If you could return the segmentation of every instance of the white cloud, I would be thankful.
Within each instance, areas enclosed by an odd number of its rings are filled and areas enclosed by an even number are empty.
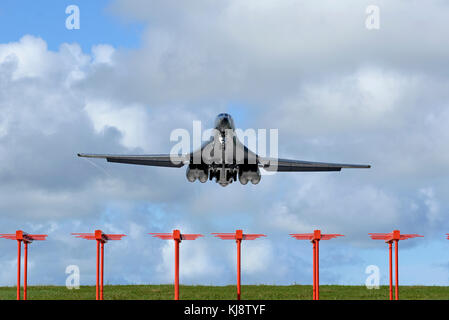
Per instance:
[[[15,70],[12,75],[14,80],[15,80],[25,77],[40,77],[45,76],[46,71],[50,68],[49,61],[52,54],[47,51],[47,43],[42,39],[29,36],[23,36],[19,42],[0,45],[0,60],[4,64],[10,64],[15,65]]]
[[[246,274],[258,274],[262,276],[266,274],[267,270],[273,270],[276,266],[275,259],[275,255],[273,249],[269,240],[263,238],[258,240],[248,241],[244,241],[242,245],[242,271]]]
[[[430,223],[434,224],[435,223],[441,222],[444,218],[445,217],[441,215],[440,210],[440,206],[438,201],[435,197],[435,196],[433,188],[421,188],[423,189],[419,190],[420,194],[422,195],[424,199],[424,203],[427,208],[427,217]]]
[[[209,278],[216,278],[219,274],[223,272],[223,268],[213,258],[215,254],[209,254],[214,252],[214,249],[207,243],[207,239],[200,238],[194,241],[182,241],[180,244],[180,282],[186,284],[193,284],[199,281],[204,281]],[[166,283],[170,283],[174,281],[174,268],[175,263],[174,242],[170,240],[164,242],[160,259],[157,269],[161,278]],[[156,259],[159,260],[159,255]]]
[[[87,101],[85,108],[89,116],[92,120],[95,129],[98,133],[111,126],[117,128],[123,135],[121,142],[124,146],[131,149],[139,147],[148,149],[148,141],[149,139],[146,128],[150,120],[144,106],[136,105],[121,107],[114,106],[113,103],[106,101]]]

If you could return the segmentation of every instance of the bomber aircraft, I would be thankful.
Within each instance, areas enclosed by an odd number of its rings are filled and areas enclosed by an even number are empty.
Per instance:
[[[177,168],[187,166],[186,176],[188,181],[193,182],[198,179],[202,183],[213,179],[222,186],[226,186],[237,180],[245,186],[249,181],[253,184],[258,184],[261,179],[260,167],[267,171],[284,172],[339,171],[343,168],[370,168],[371,165],[326,163],[265,157],[261,157],[246,147],[236,136],[234,122],[230,114],[220,113],[216,119],[212,137],[197,150],[187,154],[127,155],[99,154],[78,154],[79,157],[96,158],[103,158],[110,162],[141,165]]]

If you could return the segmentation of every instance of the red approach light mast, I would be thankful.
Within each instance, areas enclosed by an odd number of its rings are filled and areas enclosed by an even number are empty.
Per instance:
[[[103,297],[104,263],[104,245],[107,241],[112,240],[120,240],[127,235],[121,234],[105,234],[100,230],[95,230],[95,233],[72,233],[75,237],[90,240],[97,240],[96,270],[96,300],[104,300]],[[101,280],[100,277],[100,268],[101,270]],[[101,262],[101,269],[100,266],[100,260]],[[100,253],[101,255],[101,261],[100,258]]]
[[[32,234],[28,234],[21,230],[17,230],[15,234],[0,234],[0,238],[3,238],[12,240],[16,240],[18,244],[18,249],[17,272],[17,300],[20,300],[20,272],[21,250],[21,243],[24,242],[24,289],[23,300],[27,300],[27,268],[28,262],[27,264],[28,252],[28,244],[32,243],[33,241],[46,240],[47,235]]]
[[[241,294],[241,244],[242,240],[252,240],[256,239],[260,237],[267,237],[263,234],[243,234],[243,230],[236,230],[236,233],[211,233],[215,236],[223,240],[235,240],[237,245],[237,300],[240,300]]]
[[[398,263],[398,244],[399,240],[404,240],[417,237],[423,237],[422,235],[414,234],[400,234],[400,230],[395,230],[390,233],[369,233],[371,239],[376,240],[383,240],[389,244],[389,288],[390,300],[393,300],[393,279],[392,264],[393,266],[392,257],[392,243],[395,242],[395,285],[395,300],[399,300],[399,284],[398,280],[399,276]]]
[[[198,234],[181,234],[180,230],[173,230],[173,233],[148,233],[151,235],[160,239],[165,240],[174,240],[175,246],[175,278],[174,283],[175,289],[174,296],[174,300],[179,300],[179,245],[182,240],[195,240],[204,235]]]
[[[313,300],[319,300],[319,240],[329,240],[334,238],[344,236],[340,234],[321,234],[321,230],[314,230],[314,233],[293,234],[289,234],[294,238],[298,240],[310,240],[313,245]]]

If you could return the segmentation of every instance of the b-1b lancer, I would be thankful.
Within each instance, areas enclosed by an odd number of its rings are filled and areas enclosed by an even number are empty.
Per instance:
[[[226,113],[222,113],[217,116],[215,123],[214,133],[210,140],[202,145],[198,150],[184,155],[165,154],[151,155],[124,155],[102,154],[77,154],[81,157],[94,158],[103,158],[110,162],[140,165],[179,168],[187,165],[186,177],[188,181],[193,182],[198,179],[202,183],[213,179],[222,186],[226,186],[238,179],[245,186],[249,181],[253,184],[258,184],[261,179],[260,167],[267,171],[284,172],[338,171],[344,168],[370,168],[370,165],[329,163],[261,157],[247,148],[244,144],[240,142],[235,133],[235,126],[232,117]]]

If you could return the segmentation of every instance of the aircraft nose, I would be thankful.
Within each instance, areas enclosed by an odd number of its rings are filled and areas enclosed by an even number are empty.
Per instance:
[[[221,119],[221,123],[220,127],[223,129],[227,129],[230,128],[230,121],[228,117],[225,117]]]

